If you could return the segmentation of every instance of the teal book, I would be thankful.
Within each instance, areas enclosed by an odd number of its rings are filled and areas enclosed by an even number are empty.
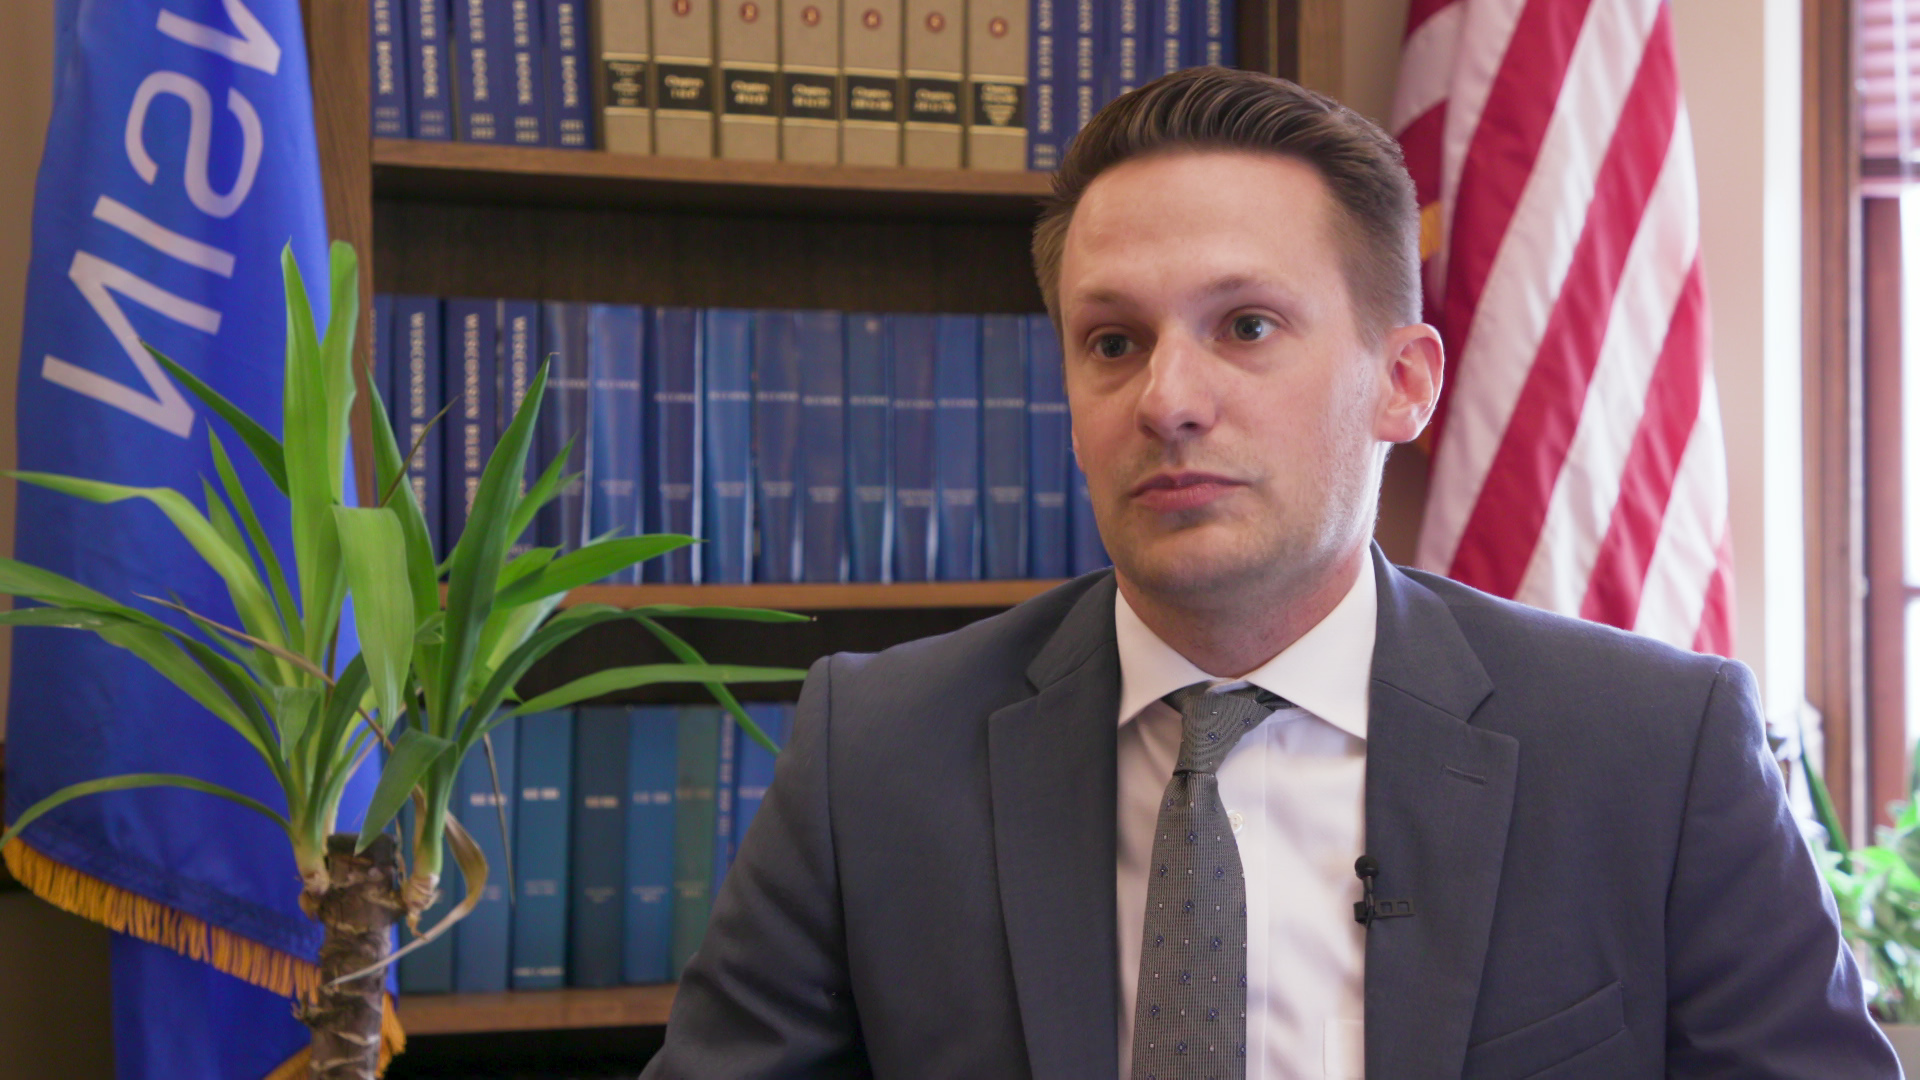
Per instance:
[[[734,852],[737,856],[753,819],[764,801],[774,777],[776,754],[740,732],[734,806]],[[787,741],[794,707],[791,703],[755,703],[746,706],[748,714],[777,747],[784,747]]]
[[[679,707],[671,706],[642,706],[629,710],[628,795],[626,830],[626,890],[623,979],[628,984],[671,982],[675,817]]]
[[[490,769],[484,745],[476,745],[462,762],[456,775],[452,812],[477,842],[488,863],[487,880],[477,907],[453,929],[456,992],[502,992],[509,987],[511,908],[508,892],[508,843],[514,815],[516,719],[509,719],[490,735],[495,761]],[[497,770],[499,788],[493,785]]]
[[[698,949],[712,908],[718,784],[722,733],[727,717],[718,707],[690,706],[680,709],[677,737],[672,948],[670,954],[670,971],[677,976]]]
[[[715,788],[715,829],[713,839],[713,882],[710,893],[716,897],[732,861],[735,841],[735,811],[738,756],[741,730],[730,714],[723,714],[720,723],[720,740]]]
[[[447,993],[454,989],[455,961],[454,933],[449,932],[398,960],[398,982],[401,995]],[[449,855],[444,858],[439,900],[421,914],[419,928],[424,933],[444,919],[464,891],[463,879],[453,859]],[[405,845],[410,851],[415,822],[412,805],[403,805],[399,820]],[[403,932],[401,941],[402,945],[413,939]]]
[[[568,981],[571,986],[602,987],[618,985],[622,980],[629,730],[629,707],[580,708],[575,719],[571,840]]]
[[[517,746],[518,788],[515,827],[516,874],[519,900],[512,921],[512,988],[516,990],[557,988],[566,984],[571,763],[573,716],[569,711],[533,713],[520,718]]]

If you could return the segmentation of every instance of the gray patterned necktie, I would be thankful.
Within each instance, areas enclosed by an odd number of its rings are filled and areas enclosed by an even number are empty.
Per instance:
[[[1286,702],[1254,686],[1212,695],[1204,682],[1172,693],[1165,700],[1183,715],[1181,754],[1161,804],[1150,865],[1133,1033],[1132,1080],[1240,1080],[1246,1076],[1247,914],[1243,869],[1229,820],[1220,800],[1217,769],[1238,740]]]

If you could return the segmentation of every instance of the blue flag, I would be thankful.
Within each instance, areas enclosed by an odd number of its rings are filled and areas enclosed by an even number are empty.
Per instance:
[[[199,502],[202,477],[215,477],[206,428],[216,420],[145,354],[143,340],[177,361],[274,431],[280,427],[285,333],[279,254],[288,243],[309,282],[325,282],[326,232],[299,0],[58,0],[54,108],[38,183],[18,400],[20,467],[142,487],[173,487]],[[152,789],[80,798],[34,824],[5,855],[19,877],[43,896],[122,931],[114,949],[116,1054],[121,1080],[258,1080],[303,1049],[308,1033],[290,1017],[287,997],[317,955],[321,929],[298,909],[299,882],[287,837],[265,818],[194,791]],[[283,810],[285,801],[265,764],[238,736],[130,654],[81,632],[21,628],[14,635],[8,747],[8,818],[72,782],[130,772],[181,773],[215,781]],[[16,558],[74,578],[126,604],[167,596],[217,619],[233,618],[225,587],[154,507],[140,500],[101,506],[22,484],[19,490]],[[282,558],[290,554],[286,500],[248,459],[240,476]],[[342,827],[355,827],[372,781],[365,769],[342,805]]]

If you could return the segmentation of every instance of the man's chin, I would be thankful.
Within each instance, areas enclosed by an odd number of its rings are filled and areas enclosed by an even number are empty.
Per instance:
[[[1161,596],[1197,598],[1242,588],[1271,571],[1272,556],[1261,557],[1238,545],[1222,544],[1219,537],[1180,536],[1166,538],[1114,556],[1115,564],[1128,582],[1138,589]]]

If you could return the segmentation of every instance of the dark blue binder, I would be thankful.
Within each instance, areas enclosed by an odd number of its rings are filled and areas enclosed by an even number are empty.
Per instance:
[[[545,80],[546,130],[549,144],[567,149],[589,149],[592,144],[591,118],[592,102],[588,84],[589,63],[587,50],[588,8],[584,0],[544,0],[543,69]]]
[[[534,434],[539,468],[544,468],[572,441],[563,473],[574,478],[563,486],[559,496],[539,513],[537,533],[539,544],[573,551],[581,545],[587,529],[587,471],[590,463],[589,426],[590,368],[587,304],[550,302],[543,304],[541,358],[551,366],[540,421]]]
[[[799,580],[799,543],[798,512],[802,358],[794,312],[768,310],[754,312],[752,337],[753,367],[752,470],[755,496],[753,514],[757,535],[753,580],[764,582],[791,582]]]
[[[1182,69],[1185,65],[1185,43],[1187,31],[1187,12],[1193,0],[1150,0],[1148,9],[1152,20],[1152,31],[1149,36],[1149,65],[1146,76],[1151,79]]]
[[[737,776],[735,786],[733,852],[737,854],[774,778],[776,755],[742,732],[739,739]],[[790,703],[755,703],[746,706],[746,711],[777,746],[784,747],[788,739],[793,707]]]
[[[936,525],[937,478],[935,472],[935,410],[934,317],[921,315],[891,315],[892,422],[893,581],[904,582],[933,580],[938,532]]]
[[[606,987],[620,984],[623,970],[629,765],[630,709],[623,707],[586,707],[576,713],[574,731],[568,954],[568,984],[581,987]]]
[[[476,908],[455,927],[455,989],[460,992],[501,992],[509,989],[511,904],[508,895],[508,837],[512,835],[516,773],[516,720],[510,719],[490,734],[495,759],[490,769],[484,745],[476,745],[461,763],[456,776],[452,811],[479,845],[489,865],[487,880]],[[502,831],[502,807],[508,831]],[[495,790],[494,777],[496,769],[500,788]]]
[[[400,958],[397,964],[399,989],[402,995],[450,993],[454,990],[456,925],[432,941]],[[438,899],[420,914],[419,929],[423,934],[440,924],[464,894],[464,879],[449,850],[444,852]],[[416,823],[411,803],[402,806],[399,818],[402,838],[407,842],[409,854]],[[413,940],[411,935],[404,933],[400,936],[402,945]]]
[[[498,384],[497,389],[497,431],[504,431],[518,413],[539,363],[538,349],[540,344],[540,305],[537,301],[505,300],[501,302]],[[516,556],[535,546],[534,530],[530,527],[525,534],[511,539],[510,554]],[[530,454],[523,489],[532,484],[539,474],[534,455]]]
[[[457,298],[445,302],[444,373],[446,400],[456,403],[444,421],[447,478],[443,513],[449,549],[458,541],[471,510],[487,460],[494,445],[497,420],[497,361],[499,301]]]
[[[407,138],[409,133],[410,111],[408,105],[408,56],[402,0],[369,0],[370,20],[371,131],[375,138]]]
[[[891,581],[892,510],[889,477],[891,450],[891,398],[889,390],[890,359],[887,317],[876,314],[848,314],[845,319],[846,385],[846,422],[849,577],[856,582]]]
[[[460,141],[489,143],[510,142],[511,71],[512,67],[509,50],[511,31],[511,0],[452,0],[453,22],[452,30],[455,115]]]
[[[720,737],[715,795],[715,831],[711,839],[711,850],[714,870],[711,895],[717,897],[725,876],[731,865],[734,851],[735,805],[739,747],[742,736],[741,730],[730,714],[723,714],[720,719]]]
[[[402,419],[395,425],[402,455],[408,455],[408,482],[422,508],[436,556],[444,556],[448,549],[442,517],[444,480],[443,457],[445,421],[429,430],[429,426],[445,404],[442,374],[442,304],[439,298],[397,294],[393,299],[395,347],[395,411]]]
[[[1101,74],[1108,59],[1105,54],[1103,27],[1109,16],[1103,5],[1094,0],[1070,0],[1073,18],[1070,30],[1071,63],[1068,71],[1070,95],[1067,105],[1068,115],[1062,124],[1066,144],[1087,124],[1103,102],[1100,98]]]
[[[374,298],[373,356],[372,385],[378,392],[385,408],[385,415],[375,418],[388,424],[396,434],[397,441],[401,427],[402,404],[395,392],[395,340],[394,296],[380,292]]]
[[[1069,478],[1072,461],[1069,414],[1064,387],[1060,341],[1047,314],[1027,316],[1028,350],[1029,483],[1031,504],[1029,573],[1032,577],[1046,579],[1067,577],[1070,569]]]
[[[805,311],[793,315],[801,366],[800,517],[801,580],[812,582],[839,582],[847,580],[846,425],[843,317],[836,311]]]
[[[980,317],[965,315],[936,315],[935,336],[935,468],[939,499],[938,577],[942,580],[977,580],[980,576],[981,486]]]
[[[1030,108],[1029,125],[1029,169],[1050,172],[1059,166],[1064,145],[1061,123],[1063,86],[1059,77],[1063,69],[1064,17],[1070,6],[1070,0],[1030,0],[1028,79]]]
[[[701,320],[698,311],[685,308],[653,308],[648,312],[647,362],[644,366],[646,417],[641,426],[649,448],[643,456],[646,496],[643,519],[654,532],[698,537],[702,534],[702,377]],[[641,568],[644,581],[683,584],[698,582],[698,549],[689,546],[648,561]]]
[[[523,146],[549,145],[552,140],[547,130],[546,109],[546,81],[543,70],[545,21],[541,0],[508,0],[510,33],[508,51],[510,65],[506,81],[507,97],[503,110],[504,140]]]
[[[515,827],[517,906],[512,919],[512,988],[516,990],[557,988],[566,984],[570,808],[573,715],[568,710],[528,714],[519,718],[517,764],[519,775]]]
[[[453,125],[450,26],[448,0],[404,0],[407,67],[407,95],[410,114],[408,138],[444,141],[453,139]]]
[[[1109,7],[1104,46],[1105,58],[1102,74],[1100,100],[1101,105],[1142,85],[1142,76],[1146,66],[1149,25],[1145,17],[1143,0],[1113,0]]]
[[[982,546],[982,574],[991,580],[1028,577],[1029,525],[1027,376],[1027,317],[1018,315],[986,315],[980,319],[981,392]]]
[[[637,536],[644,533],[641,502],[641,452],[644,439],[642,399],[643,321],[640,308],[621,305],[595,305],[590,309],[589,328],[591,487],[589,493],[589,535]],[[618,584],[638,584],[638,566],[618,570],[606,580]]]
[[[701,581],[712,583],[743,583],[750,580],[753,530],[752,468],[751,453],[753,429],[752,355],[752,312],[732,309],[710,309],[704,312],[704,530]]]
[[[675,706],[641,706],[629,710],[628,787],[623,981],[632,984],[668,982],[674,977],[671,969],[675,820],[674,816],[679,708]]]
[[[1236,15],[1234,0],[1187,0],[1187,19],[1190,27],[1185,58],[1186,66],[1212,65],[1233,66],[1236,61],[1234,26]]]
[[[1085,476],[1076,464],[1071,471],[1070,483],[1072,495],[1071,509],[1072,573],[1078,575],[1101,569],[1111,564],[1099,535]]]

